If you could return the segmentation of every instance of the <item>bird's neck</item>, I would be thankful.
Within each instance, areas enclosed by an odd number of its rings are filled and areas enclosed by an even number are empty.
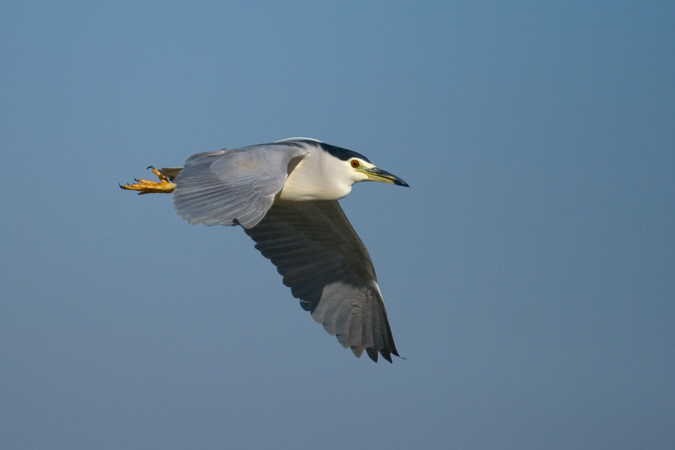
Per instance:
[[[336,168],[331,166],[334,162],[329,159],[321,159],[309,154],[300,161],[289,174],[286,182],[279,195],[280,200],[299,201],[326,200],[336,200],[344,197],[350,193],[353,185],[355,181],[333,176],[332,174],[336,173]]]

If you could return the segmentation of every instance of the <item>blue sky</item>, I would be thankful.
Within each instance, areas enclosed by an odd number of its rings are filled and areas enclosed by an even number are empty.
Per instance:
[[[675,7],[669,2],[75,2],[5,1],[0,4],[0,206],[0,447],[13,449],[354,448],[568,449],[673,448],[675,444],[675,276]],[[355,358],[311,320],[241,229],[189,225],[174,213],[169,196],[134,196],[117,185],[145,175],[147,165],[180,166],[190,154],[305,135],[363,153],[379,166],[407,180],[410,190],[372,182],[358,185],[341,204],[373,257],[400,354],[393,364]]]

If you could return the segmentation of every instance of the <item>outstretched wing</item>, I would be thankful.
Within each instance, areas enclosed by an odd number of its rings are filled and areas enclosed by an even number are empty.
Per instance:
[[[304,148],[281,143],[259,145],[232,150],[226,149],[215,152],[198,153],[188,158],[182,170],[176,175],[173,199],[175,208],[180,215],[191,223],[203,223],[207,225],[231,225],[240,224],[245,228],[254,227],[264,216],[273,203],[275,195],[283,188],[289,172],[308,151]]]
[[[301,306],[310,312],[315,321],[322,324],[328,333],[336,336],[342,347],[348,347],[359,357],[365,349],[370,358],[377,362],[378,352],[391,363],[391,355],[398,355],[393,339],[383,299],[377,282],[374,268],[367,250],[348,221],[337,201],[287,202],[278,201],[269,210],[263,219],[254,228],[245,228],[245,232],[256,242],[256,248],[277,267],[278,271],[283,277],[284,284],[290,287],[294,296],[300,299]]]

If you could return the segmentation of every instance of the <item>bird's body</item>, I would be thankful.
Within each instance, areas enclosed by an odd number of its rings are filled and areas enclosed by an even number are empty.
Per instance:
[[[210,225],[241,225],[265,257],[271,260],[304,309],[331,334],[358,356],[365,350],[375,362],[379,354],[389,361],[397,352],[373,265],[367,250],[349,223],[337,201],[350,193],[354,182],[372,180],[407,186],[402,179],[376,168],[364,155],[307,138],[294,138],[268,144],[196,154],[187,159],[184,168],[153,170],[160,178],[160,183],[138,180],[135,184],[121,186],[140,193],[173,192],[176,211],[189,222]]]

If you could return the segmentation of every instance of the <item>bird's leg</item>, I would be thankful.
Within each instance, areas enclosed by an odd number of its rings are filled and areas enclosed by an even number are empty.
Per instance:
[[[138,191],[139,195],[154,193],[169,193],[173,192],[176,186],[175,183],[170,182],[168,177],[164,175],[161,171],[151,166],[147,168],[152,170],[152,172],[161,180],[158,182],[141,179],[136,179],[134,184],[119,185],[122,189]]]

